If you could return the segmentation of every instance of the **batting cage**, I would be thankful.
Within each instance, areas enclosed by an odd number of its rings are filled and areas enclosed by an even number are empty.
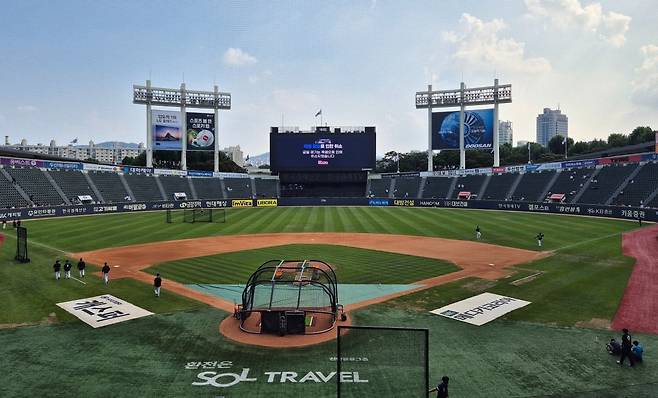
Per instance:
[[[185,209],[180,211],[166,210],[166,223],[177,223],[181,222],[186,223],[195,223],[199,222],[214,223],[223,223],[226,221],[225,208],[217,208],[213,209]]]
[[[28,250],[27,243],[28,245],[27,232],[27,228],[18,226],[16,229],[17,237],[17,246],[15,258],[18,261],[24,263],[31,261],[28,256]]]
[[[337,375],[341,375],[337,381],[337,397],[344,397],[429,397],[429,329],[362,326],[338,326],[337,351]]]
[[[343,307],[338,302],[338,295],[336,275],[330,265],[320,260],[270,260],[263,264],[250,276],[242,295],[242,304],[236,309],[236,315],[240,320],[240,327],[243,331],[251,333],[263,333],[283,335],[290,334],[314,334],[327,332],[333,329],[339,315],[343,316]]]

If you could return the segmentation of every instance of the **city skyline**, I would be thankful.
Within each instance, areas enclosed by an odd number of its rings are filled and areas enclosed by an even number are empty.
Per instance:
[[[500,107],[500,119],[513,121],[515,140],[535,141],[535,117],[544,107],[559,107],[570,116],[569,134],[575,141],[606,137],[613,132],[629,133],[636,125],[655,125],[658,109],[658,27],[651,23],[652,4],[648,1],[525,0],[505,3],[504,11],[494,2],[417,2],[411,8],[400,2],[366,1],[350,3],[274,3],[196,2],[193,7],[163,1],[159,19],[194,21],[195,27],[182,34],[142,22],[151,18],[152,8],[141,2],[91,3],[73,1],[51,6],[44,2],[17,2],[6,5],[7,12],[0,16],[0,32],[6,39],[0,45],[5,56],[0,62],[0,79],[10,95],[0,97],[0,135],[9,135],[13,144],[26,137],[30,143],[73,140],[146,142],[144,109],[131,103],[131,84],[142,84],[150,77],[154,86],[177,88],[184,79],[188,89],[211,90],[214,83],[233,95],[233,109],[219,116],[220,147],[240,145],[246,154],[255,155],[269,151],[267,138],[270,126],[295,125],[306,128],[320,122],[314,115],[321,109],[324,121],[331,125],[377,125],[377,153],[426,149],[427,115],[414,107],[413,95],[431,83],[435,89],[456,89],[462,80],[470,87],[491,84],[494,76],[513,85],[513,103]]]

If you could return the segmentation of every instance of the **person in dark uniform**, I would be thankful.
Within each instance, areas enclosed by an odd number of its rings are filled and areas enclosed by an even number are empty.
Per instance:
[[[106,286],[109,282],[109,276],[110,268],[106,261],[103,266],[102,268],[103,280]]]
[[[72,266],[69,260],[67,259],[65,262],[64,266],[65,276],[66,279],[70,279],[71,275],[71,270]]]
[[[540,233],[538,233],[536,237],[537,241],[539,247],[542,247],[544,235],[541,231]]]
[[[632,348],[632,339],[629,333],[628,329],[623,329],[623,332],[621,340],[621,356],[619,361],[617,361],[618,364],[623,365],[624,359],[628,358],[630,362],[630,366],[633,367],[635,362],[634,357],[631,352]]]
[[[154,290],[156,297],[160,297],[160,292],[161,288],[162,280],[159,273],[157,273],[155,278],[154,279]]]
[[[437,398],[446,398],[449,396],[448,393],[448,389],[449,377],[447,376],[443,376],[441,380],[443,381],[441,383],[437,385],[437,387],[429,391],[429,393],[431,393],[435,391],[437,392]]]
[[[479,240],[481,239],[481,230],[479,226],[480,225],[477,225],[475,230],[476,234],[476,239]]]
[[[80,258],[79,263],[78,261],[77,268],[78,268],[80,277],[84,277],[85,275],[85,271],[86,265],[82,258]]]
[[[61,265],[58,259],[56,261],[53,266],[54,271],[55,275],[55,279],[58,280],[60,279],[60,275]]]

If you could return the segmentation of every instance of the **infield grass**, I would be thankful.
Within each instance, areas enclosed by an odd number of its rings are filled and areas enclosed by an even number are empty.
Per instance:
[[[333,267],[339,283],[370,284],[378,283],[387,284],[407,284],[458,270],[457,266],[449,262],[422,257],[341,246],[320,244],[321,245],[285,245],[267,248],[241,251],[169,262],[150,267],[146,271],[152,274],[159,273],[169,278],[185,284],[194,283],[221,284],[245,284],[252,273],[262,264],[269,260],[278,259],[300,260],[309,259],[318,259],[326,262]]]

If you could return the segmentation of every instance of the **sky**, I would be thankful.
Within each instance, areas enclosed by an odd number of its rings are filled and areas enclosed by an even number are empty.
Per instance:
[[[219,146],[240,145],[245,154],[255,155],[268,151],[269,127],[283,124],[307,129],[320,121],[313,116],[321,109],[325,123],[336,126],[377,126],[377,153],[427,149],[427,113],[415,109],[414,94],[432,84],[435,89],[455,89],[463,80],[468,88],[493,84],[493,78],[512,85],[513,103],[500,105],[500,119],[513,121],[515,140],[535,141],[535,119],[544,107],[559,108],[569,116],[569,135],[576,140],[604,138],[613,132],[627,133],[640,124],[658,127],[658,16],[654,0],[591,1],[587,0],[300,1],[60,1],[0,0],[0,136],[8,135],[11,142],[47,143],[54,138],[60,146],[78,137],[79,143],[109,141],[146,142],[146,114],[144,106],[132,104],[132,84],[143,84],[150,78],[154,86],[177,88],[184,81],[188,89],[212,90],[214,85],[232,94],[232,110],[219,112]]]

